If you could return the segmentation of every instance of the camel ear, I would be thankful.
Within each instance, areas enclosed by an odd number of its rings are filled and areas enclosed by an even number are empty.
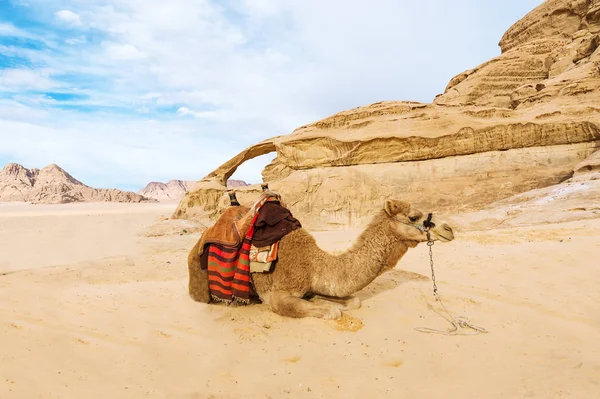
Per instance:
[[[387,200],[384,205],[384,209],[388,215],[392,216],[396,216],[396,215],[401,213],[407,215],[410,209],[410,205],[406,202],[395,200]]]

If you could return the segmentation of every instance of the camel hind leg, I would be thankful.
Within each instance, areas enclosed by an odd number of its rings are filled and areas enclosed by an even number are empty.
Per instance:
[[[208,280],[208,271],[204,270],[198,270],[189,280],[188,286],[190,297],[194,300],[198,302],[206,303],[210,303],[211,299]]]
[[[201,269],[200,255],[198,253],[198,249],[199,241],[191,250],[188,256],[188,262],[189,280],[188,287],[190,296],[193,300],[204,303],[209,303],[211,299],[208,280],[208,271]]]
[[[341,309],[333,304],[326,303],[322,304],[313,303],[298,297],[292,296],[288,292],[280,291],[271,292],[269,303],[273,312],[283,316],[296,318],[313,317],[334,320],[340,318],[342,314]]]

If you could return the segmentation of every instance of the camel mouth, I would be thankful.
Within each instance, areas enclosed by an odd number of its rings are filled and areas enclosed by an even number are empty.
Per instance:
[[[444,231],[445,235],[440,233],[441,232],[437,229],[433,230],[431,230],[434,236],[442,242],[448,242],[453,241],[455,237],[454,236],[453,232],[451,230],[447,231],[449,230]]]
[[[439,239],[440,241],[445,242],[449,242],[453,240],[455,238],[453,237],[450,238],[436,233],[436,235]]]

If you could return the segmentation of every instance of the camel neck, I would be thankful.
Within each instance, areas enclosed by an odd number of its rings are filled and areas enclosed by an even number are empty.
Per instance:
[[[372,223],[358,238],[352,248],[343,254],[332,257],[330,265],[323,265],[321,277],[318,285],[321,294],[339,297],[346,297],[362,289],[388,268],[393,267],[404,254],[408,247],[392,233],[391,228],[388,223]]]

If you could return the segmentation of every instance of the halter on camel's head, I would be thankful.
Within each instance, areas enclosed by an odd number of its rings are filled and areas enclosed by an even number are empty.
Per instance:
[[[409,238],[419,242],[440,240],[443,241],[450,241],[454,239],[453,229],[446,223],[436,220],[431,212],[426,215],[406,202],[397,200],[387,200],[383,208],[392,221],[399,224],[395,226],[399,234],[405,234]]]

